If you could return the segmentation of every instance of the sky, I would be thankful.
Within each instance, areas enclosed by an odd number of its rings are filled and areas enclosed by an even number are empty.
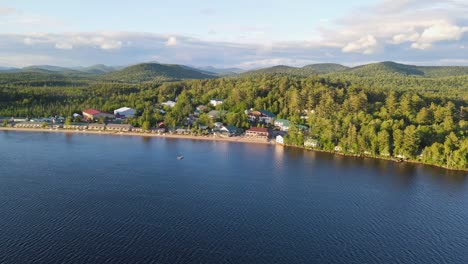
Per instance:
[[[163,1],[159,0],[109,1],[71,0],[67,1],[45,0],[0,0],[0,66],[20,67],[32,65],[85,66],[96,64],[123,65],[154,61],[195,66],[234,67],[247,69],[279,65],[301,66],[314,63],[334,62],[351,66],[387,60],[420,65],[468,65],[468,0],[329,0],[325,1],[309,0],[238,0],[234,1],[196,0]]]

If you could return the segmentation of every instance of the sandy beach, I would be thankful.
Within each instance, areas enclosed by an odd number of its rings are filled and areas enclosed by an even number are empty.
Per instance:
[[[0,131],[31,132],[39,132],[62,133],[85,134],[102,135],[125,136],[134,136],[153,137],[164,138],[183,139],[200,140],[217,141],[232,142],[245,143],[268,144],[274,144],[274,141],[267,141],[263,139],[248,137],[239,136],[237,137],[224,137],[211,135],[209,136],[180,135],[176,134],[167,134],[169,133],[160,134],[140,132],[122,132],[110,131],[80,130],[59,129],[43,128],[24,128],[0,127]]]

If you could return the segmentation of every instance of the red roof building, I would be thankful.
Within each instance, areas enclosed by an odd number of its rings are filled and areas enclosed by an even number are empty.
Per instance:
[[[263,137],[268,138],[270,133],[269,134],[269,130],[266,128],[255,127],[251,127],[250,129],[246,131],[246,136],[257,137]]]
[[[98,110],[94,109],[87,109],[82,111],[83,115],[84,118],[88,120],[95,120],[99,118],[99,117],[110,118],[114,118],[114,115],[108,113],[102,112]]]

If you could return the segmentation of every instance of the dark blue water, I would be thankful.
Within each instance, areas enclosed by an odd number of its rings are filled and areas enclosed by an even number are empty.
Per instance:
[[[249,144],[116,136],[15,132],[0,132],[0,263],[275,263],[468,263],[468,187],[465,173],[456,173],[426,166],[336,156],[276,146]],[[184,154],[185,160],[176,160],[177,154]]]

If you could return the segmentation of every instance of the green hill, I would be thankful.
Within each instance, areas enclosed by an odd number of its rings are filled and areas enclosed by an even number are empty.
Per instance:
[[[387,61],[387,62],[374,63],[360,66],[352,68],[345,72],[362,77],[386,76],[395,75],[417,76],[426,77],[443,77],[464,75],[468,75],[468,67],[458,66],[420,66],[401,64]]]
[[[307,77],[313,75],[317,75],[318,72],[311,68],[304,67],[302,68],[293,67],[282,65],[277,65],[279,66],[274,66],[272,67],[249,71],[241,74],[243,76],[253,76],[269,74],[281,74],[294,76],[301,77]]]
[[[48,65],[32,65],[34,66],[30,66],[22,68],[22,71],[27,72],[40,72],[49,73],[47,72],[56,73],[63,73],[78,72],[78,71],[68,68],[56,66]]]
[[[192,79],[201,79],[214,78],[215,76],[197,71],[184,66],[179,65],[175,65],[152,63],[144,63],[127,67],[121,70],[113,72],[103,75],[103,80],[126,82],[132,83],[159,80],[169,80]]]
[[[303,69],[310,69],[318,73],[324,74],[328,73],[339,72],[344,71],[349,69],[350,68],[339,64],[331,63],[321,63],[319,64],[314,64],[308,65],[303,67]]]
[[[102,64],[96,64],[98,65],[93,65],[91,66],[78,69],[79,70],[83,72],[94,74],[100,74],[109,73],[117,70],[116,67],[113,67]]]

